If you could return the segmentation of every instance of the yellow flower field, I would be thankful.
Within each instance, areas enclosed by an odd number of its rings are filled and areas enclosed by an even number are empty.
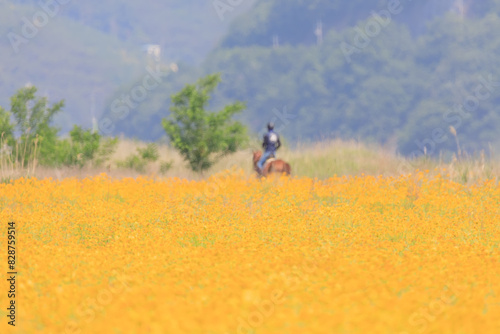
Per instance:
[[[236,171],[213,176],[205,181],[188,181],[177,179],[154,180],[146,178],[113,180],[104,175],[89,179],[42,180],[22,179],[0,185],[1,233],[0,333],[398,333],[500,333],[500,188],[494,180],[468,187],[425,173],[398,177],[334,177],[323,181],[307,178],[281,178],[260,181]],[[16,327],[8,326],[7,227],[10,220],[16,223]]]

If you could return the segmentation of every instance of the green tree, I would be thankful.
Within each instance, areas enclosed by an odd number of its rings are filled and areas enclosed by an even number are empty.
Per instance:
[[[117,138],[103,138],[97,133],[75,126],[70,132],[70,138],[66,139],[59,138],[59,128],[50,125],[54,116],[61,111],[64,105],[64,100],[49,106],[46,97],[36,97],[37,87],[26,87],[17,91],[11,99],[11,110],[7,111],[0,107],[0,128],[2,153],[6,145],[13,156],[8,158],[20,164],[21,168],[30,164],[34,167],[38,164],[46,166],[58,166],[62,165],[83,167],[87,162],[92,162],[94,166],[98,166],[108,159],[113,152],[117,143]]]
[[[46,164],[56,165],[77,166],[81,168],[90,163],[95,167],[99,167],[111,156],[115,149],[119,138],[103,138],[100,134],[89,129],[85,130],[75,124],[73,128],[70,132],[70,138],[59,141],[52,153],[51,160],[46,162]]]
[[[35,157],[37,146],[39,147],[40,157],[44,158],[51,154],[51,150],[57,142],[57,138],[58,128],[49,125],[53,118],[64,107],[64,100],[49,106],[46,97],[36,97],[37,88],[33,86],[21,88],[15,95],[11,97],[11,113],[15,121],[13,127],[19,134],[16,144],[13,137],[9,138],[8,144],[17,150],[16,154],[22,166]]]
[[[11,113],[0,106],[0,127],[1,145],[3,146],[4,144],[8,145],[13,143],[14,141],[14,126],[11,122]]]
[[[159,154],[157,145],[154,143],[150,143],[144,148],[137,148],[137,153],[129,156],[124,160],[116,162],[119,168],[128,168],[133,169],[141,173],[145,172],[145,169],[148,163],[155,162],[159,159]],[[163,166],[164,171],[168,165]]]
[[[203,174],[207,170],[216,162],[225,155],[236,152],[247,139],[246,128],[239,122],[232,120],[233,116],[242,111],[245,107],[244,103],[238,102],[225,106],[220,112],[207,112],[206,108],[210,99],[210,96],[221,80],[219,74],[212,74],[198,80],[196,85],[189,84],[178,93],[172,96],[171,119],[163,118],[162,124],[172,144],[180,153],[193,171]]]

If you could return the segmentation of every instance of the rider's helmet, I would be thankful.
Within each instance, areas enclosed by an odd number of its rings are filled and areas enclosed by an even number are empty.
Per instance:
[[[268,130],[270,131],[274,129],[274,125],[273,122],[269,122],[267,126]]]

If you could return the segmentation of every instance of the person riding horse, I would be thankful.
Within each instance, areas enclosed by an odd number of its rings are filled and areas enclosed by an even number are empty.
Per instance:
[[[262,145],[265,151],[259,161],[257,165],[260,173],[262,173],[262,169],[267,159],[272,158],[270,157],[276,158],[276,151],[280,148],[281,144],[279,136],[274,130],[274,125],[271,121],[267,126],[268,132],[264,136]]]

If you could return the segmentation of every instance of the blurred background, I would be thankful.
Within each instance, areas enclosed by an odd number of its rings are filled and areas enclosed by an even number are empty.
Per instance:
[[[244,101],[247,107],[237,118],[258,136],[271,119],[290,146],[329,139],[354,140],[381,145],[407,157],[418,150],[430,155],[450,156],[457,151],[457,138],[463,152],[493,154],[500,142],[500,33],[500,0],[343,1],[337,0],[250,0],[232,1],[222,0],[104,1],[30,0],[18,1],[0,0],[0,105],[8,109],[10,97],[21,87],[33,85],[52,102],[66,100],[64,112],[58,114],[54,121],[64,135],[75,124],[88,128],[97,128],[104,135],[116,135],[148,142],[158,142],[166,139],[160,120],[169,115],[170,97],[185,86],[210,73],[221,72],[222,81],[211,101],[213,110],[235,100]],[[152,71],[158,74],[158,82],[145,95],[129,100],[128,110],[120,115],[114,113],[119,99],[131,94]],[[103,119],[111,120],[112,126],[101,127]]]

